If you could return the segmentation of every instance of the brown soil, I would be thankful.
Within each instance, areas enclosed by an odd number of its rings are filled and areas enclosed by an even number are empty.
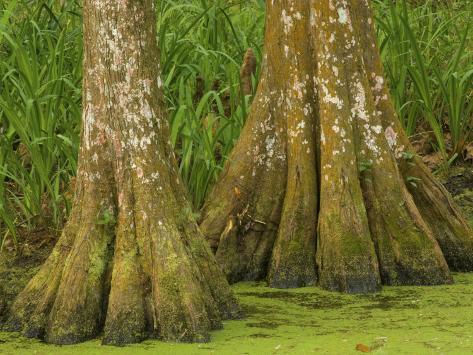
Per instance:
[[[468,163],[463,163],[455,166],[450,169],[449,170],[446,177],[441,178],[442,181],[454,198],[455,202],[460,206],[469,222],[473,227],[473,165]]]
[[[26,285],[50,253],[57,239],[55,233],[45,228],[28,233],[23,233],[20,238],[20,241],[16,249],[7,246],[0,254],[0,325],[6,316],[7,311],[11,303],[15,297]]]

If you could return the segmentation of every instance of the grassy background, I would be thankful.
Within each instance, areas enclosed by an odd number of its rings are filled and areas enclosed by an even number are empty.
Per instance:
[[[61,229],[70,208],[71,185],[76,170],[81,102],[82,53],[81,4],[75,0],[3,0],[0,6],[0,246],[14,245],[24,233],[46,226],[54,232]],[[265,0],[160,0],[158,7],[158,32],[169,117],[171,124],[171,138],[179,158],[180,170],[196,209],[200,207],[236,140],[246,117],[251,99],[240,94],[239,70],[244,52],[251,46],[260,62],[263,37]],[[427,144],[438,151],[446,167],[455,160],[462,159],[465,147],[471,142],[473,107],[473,36],[468,25],[473,15],[473,0],[427,1],[400,1],[376,0],[375,5],[379,41],[394,102],[400,118],[408,133],[414,137],[421,134],[428,137]],[[254,90],[259,76],[258,70],[254,78]]]

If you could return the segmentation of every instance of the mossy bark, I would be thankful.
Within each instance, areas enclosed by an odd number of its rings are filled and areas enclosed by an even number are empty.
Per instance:
[[[154,2],[150,0],[136,1],[129,0],[113,1],[85,0],[84,5],[84,41],[85,45],[81,147],[75,201],[68,223],[50,257],[13,304],[9,321],[11,329],[22,330],[26,336],[38,337],[55,344],[70,344],[92,338],[103,332],[103,343],[116,345],[137,342],[149,337],[175,341],[207,341],[210,330],[221,327],[221,320],[238,316],[239,310],[236,301],[205,240],[192,217],[177,170],[168,136],[168,130],[159,75],[159,55],[156,40]]]
[[[281,287],[301,286],[317,282],[326,289],[348,292],[369,292],[378,290],[381,284],[398,285],[432,285],[452,282],[449,268],[466,271],[473,269],[473,235],[451,198],[417,157],[411,158],[408,139],[397,120],[383,77],[373,26],[373,18],[367,1],[326,0],[320,1],[285,0],[267,3],[267,20],[262,78],[247,123],[220,179],[209,196],[203,209],[201,227],[216,252],[217,259],[230,281],[267,278],[270,286]],[[277,142],[276,150],[268,150],[268,140]],[[414,187],[411,176],[420,179]]]
[[[309,27],[308,2],[296,2],[292,11],[300,13],[301,19],[289,25],[298,28],[289,32],[281,18],[287,7],[287,1],[279,1],[272,5],[268,3],[267,22],[273,24],[266,27],[266,42],[262,76],[249,116],[238,143],[232,153],[220,180],[204,207],[201,227],[216,250],[217,259],[231,282],[249,279],[259,279],[265,277],[270,269],[269,282],[282,288],[312,284],[316,281],[315,266],[315,223],[311,225],[305,221],[315,219],[317,212],[317,182],[315,161],[315,120],[309,117],[316,114],[316,99],[314,93],[314,81],[307,74],[311,64],[311,47],[306,46],[305,37]],[[280,220],[286,221],[282,227]]]
[[[450,195],[440,182],[435,179],[420,157],[416,156],[410,159],[401,159],[404,151],[409,157],[414,150],[397,117],[390,100],[376,100],[376,109],[380,112],[383,129],[393,133],[393,149],[398,152],[398,163],[401,174],[405,180],[413,178],[420,183],[407,185],[422,216],[430,227],[433,234],[440,246],[450,268],[454,271],[473,271],[473,238],[471,229]],[[388,87],[378,79],[383,77],[383,70],[381,60],[377,46],[375,33],[372,24],[367,19],[372,18],[370,7],[365,6],[359,9],[359,15],[357,19],[359,26],[359,34],[363,48],[373,48],[363,52],[363,60],[369,74],[369,79],[376,97],[385,98],[389,97]]]

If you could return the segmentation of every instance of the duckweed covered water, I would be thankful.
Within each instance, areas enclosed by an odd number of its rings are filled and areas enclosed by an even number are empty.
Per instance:
[[[0,333],[0,354],[7,354],[134,354],[289,354],[339,354],[362,353],[356,350],[357,345],[360,350],[369,350],[379,354],[473,354],[473,274],[455,274],[455,285],[432,287],[385,287],[381,293],[369,295],[357,296],[328,292],[315,288],[288,290],[269,289],[262,283],[241,283],[233,286],[248,316],[243,320],[225,322],[224,329],[213,333],[212,342],[205,344],[174,344],[155,341],[147,341],[141,344],[120,348],[100,345],[100,339],[79,345],[59,347],[45,344],[36,340],[25,339],[14,333]]]

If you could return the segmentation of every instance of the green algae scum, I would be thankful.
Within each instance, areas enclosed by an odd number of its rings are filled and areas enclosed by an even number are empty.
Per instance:
[[[383,292],[367,295],[348,295],[324,291],[318,288],[306,288],[287,290],[269,289],[262,283],[240,283],[232,286],[246,313],[246,319],[225,322],[223,330],[212,332],[212,342],[203,344],[176,344],[149,340],[137,345],[122,347],[100,346],[100,339],[73,346],[60,346],[48,345],[36,340],[25,339],[16,333],[0,333],[0,354],[69,354],[227,354],[355,354],[368,351],[380,354],[468,354],[473,352],[473,274],[455,274],[455,284],[435,287],[384,287]]]

